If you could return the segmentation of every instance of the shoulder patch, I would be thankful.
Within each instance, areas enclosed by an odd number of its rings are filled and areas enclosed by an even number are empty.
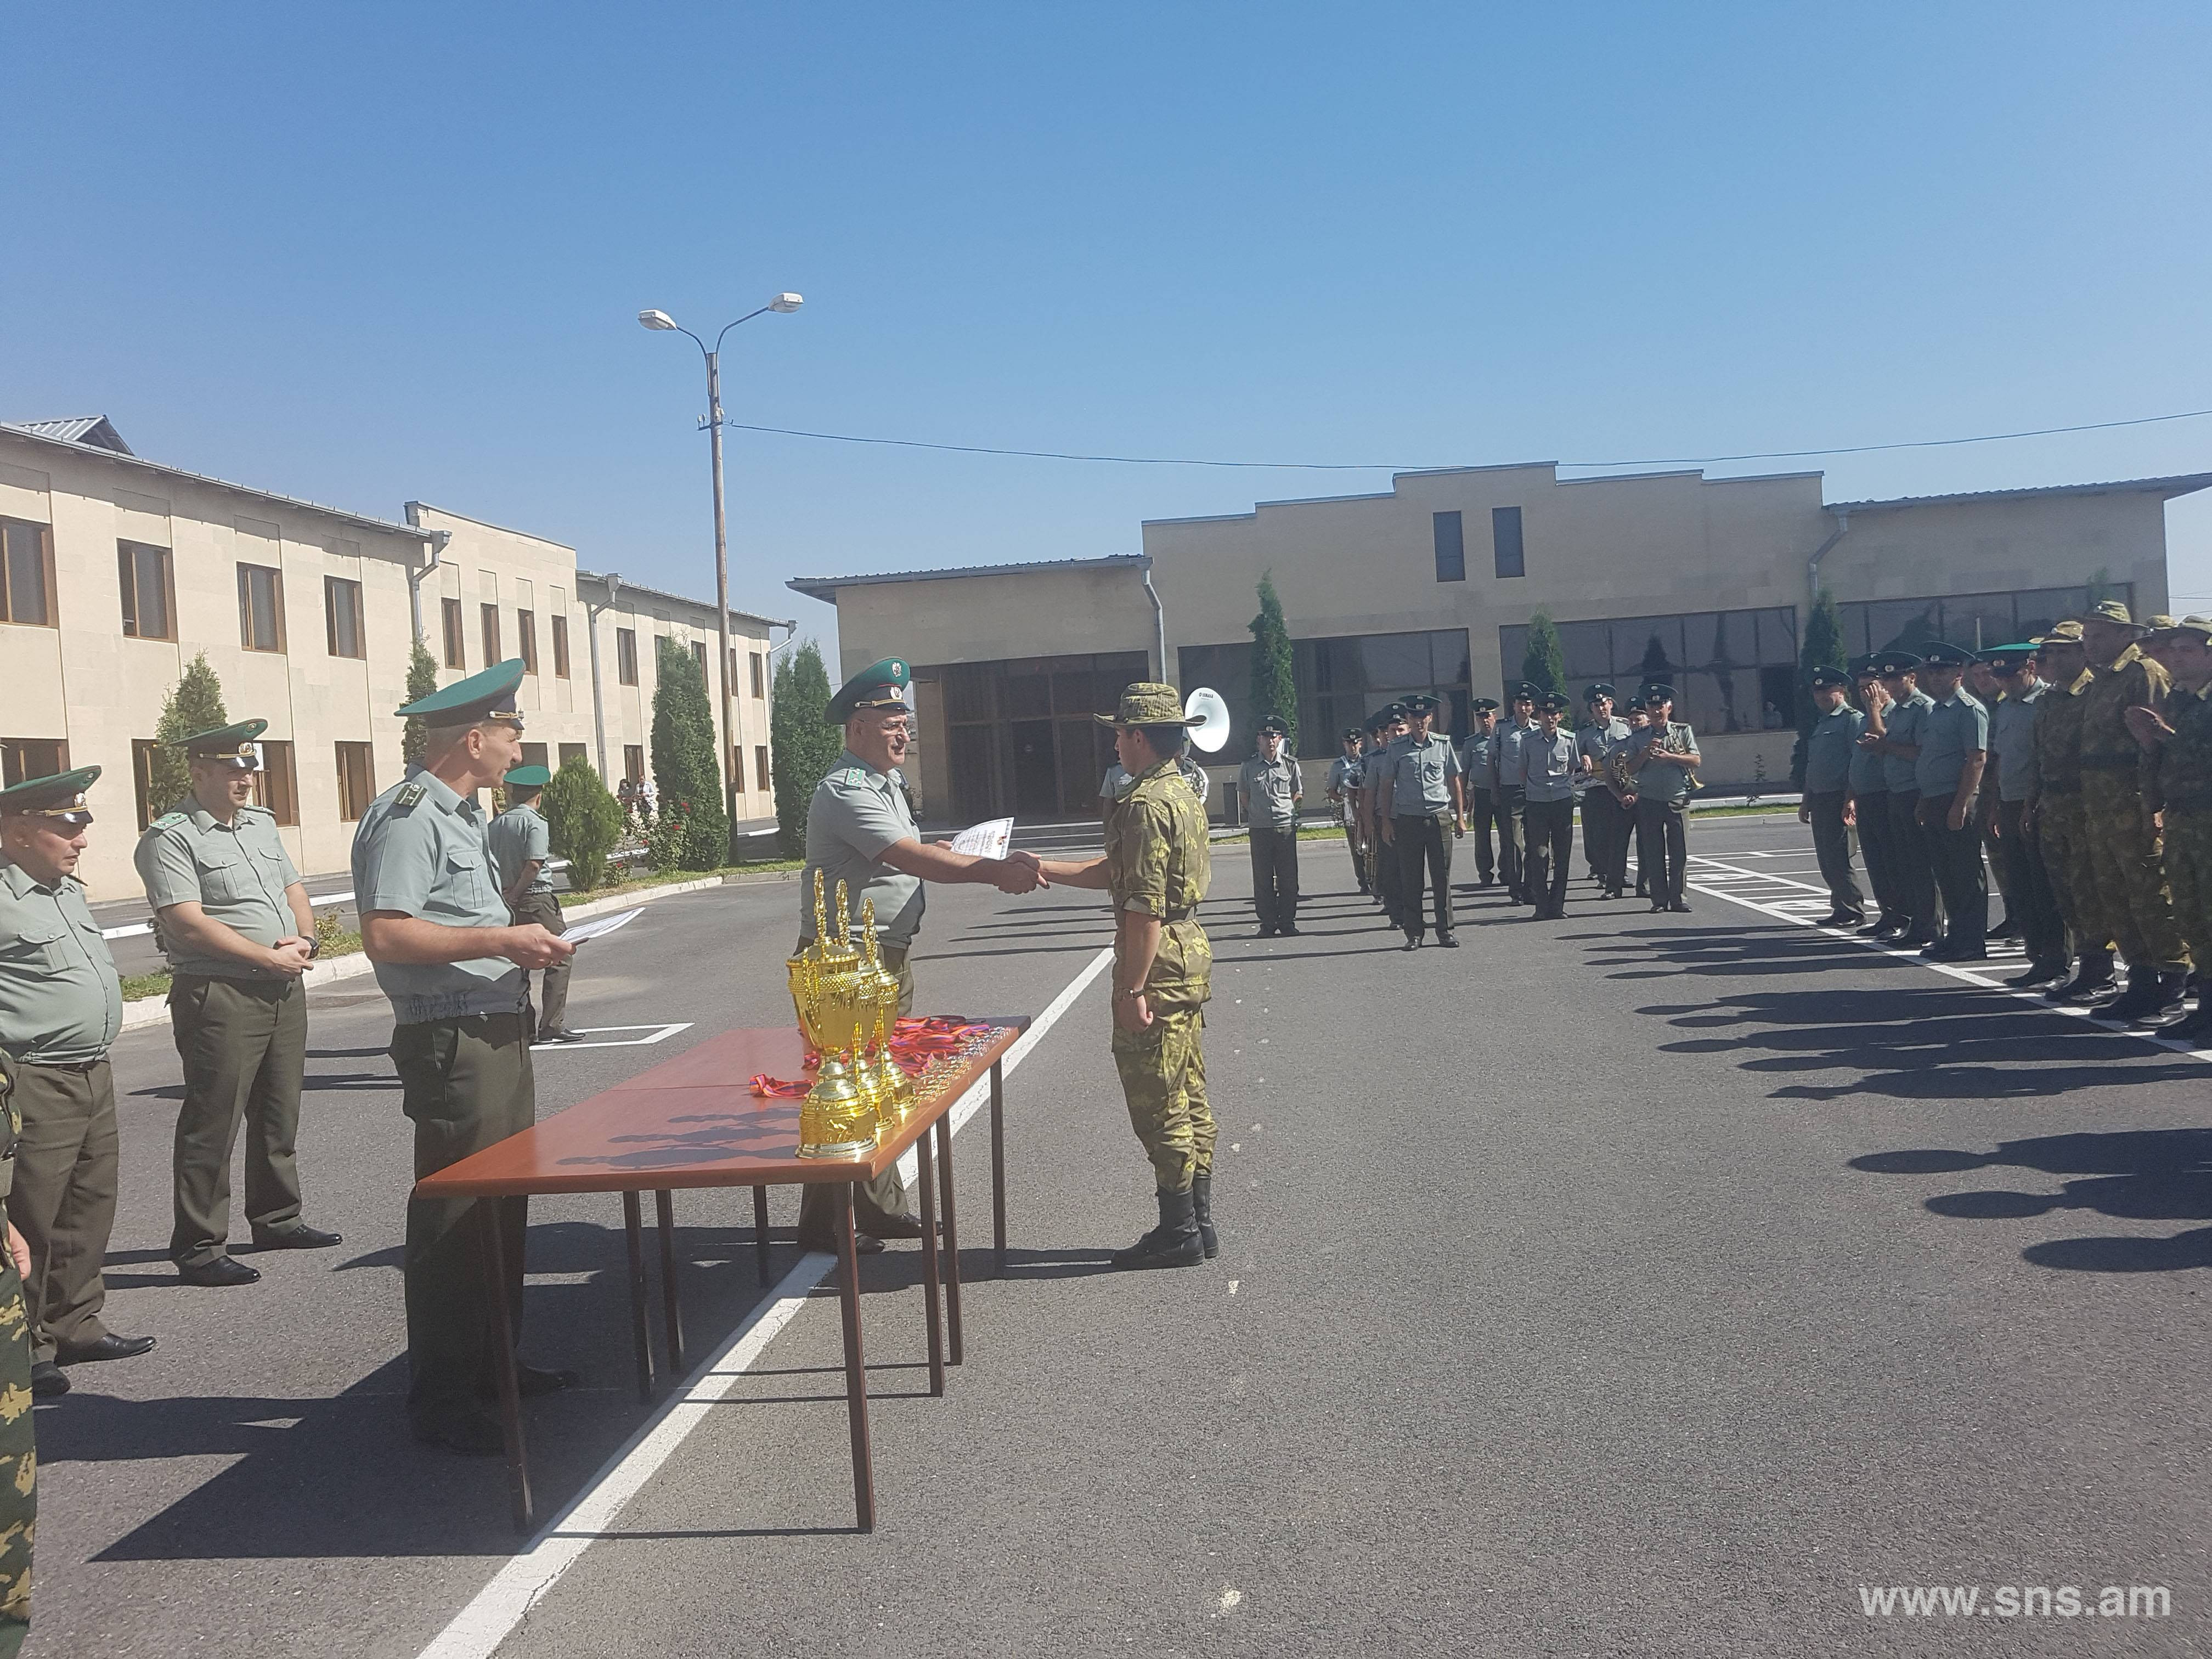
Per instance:
[[[865,786],[869,781],[869,774],[866,769],[856,766],[844,769],[836,775],[837,781],[850,786]]]
[[[158,817],[149,827],[149,830],[164,830],[188,822],[188,814],[173,811]]]
[[[394,798],[395,807],[401,809],[412,808],[426,798],[427,789],[420,783],[410,783],[402,787]]]

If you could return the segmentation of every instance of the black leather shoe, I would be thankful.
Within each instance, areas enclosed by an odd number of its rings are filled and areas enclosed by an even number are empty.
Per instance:
[[[1455,934],[1439,934],[1437,943],[1443,948],[1459,948],[1460,942]]]
[[[502,1455],[505,1449],[504,1434],[498,1422],[487,1413],[472,1412],[447,1414],[434,1419],[416,1420],[412,1428],[413,1437],[420,1443],[466,1456],[484,1457]]]
[[[1856,930],[1863,936],[1884,939],[1893,929],[1895,924],[1885,919],[1879,919],[1863,923]]]
[[[62,1346],[58,1352],[58,1363],[63,1365],[125,1359],[143,1355],[155,1346],[155,1338],[149,1336],[127,1338],[107,1333],[94,1342],[76,1346]]]
[[[258,1283],[262,1276],[258,1270],[223,1255],[208,1261],[195,1264],[179,1263],[178,1267],[180,1279],[185,1283],[198,1286],[215,1288],[240,1286]]]
[[[30,1389],[34,1398],[57,1397],[70,1391],[72,1382],[54,1361],[34,1361],[30,1372]]]
[[[898,1216],[882,1214],[871,1217],[865,1221],[855,1223],[860,1231],[883,1239],[920,1239],[922,1236],[922,1228],[919,1219],[910,1215]]]
[[[1692,907],[1686,902],[1676,901],[1668,907],[1670,912],[1676,914],[1691,914]]]
[[[1420,934],[1408,934],[1401,949],[1407,951],[1417,951],[1422,947],[1423,939]]]
[[[1272,938],[1276,936],[1278,929],[1269,927],[1261,927],[1256,929],[1255,937],[1261,939]]]
[[[322,1249],[334,1247],[343,1241],[340,1234],[301,1224],[290,1228],[270,1231],[256,1230],[252,1235],[255,1249],[264,1250]]]
[[[1281,936],[1291,937],[1299,936],[1301,930],[1294,925],[1289,924],[1284,924],[1278,931]]]
[[[587,1041],[586,1033],[570,1028],[562,1026],[541,1029],[537,1035],[537,1042],[568,1044]]]
[[[2008,978],[2005,982],[2009,988],[2029,988],[2066,978],[2069,965],[2063,961],[2033,963],[2022,974]]]
[[[883,1253],[886,1248],[882,1239],[865,1231],[855,1231],[855,1254],[865,1255]],[[832,1241],[812,1239],[802,1237],[797,1241],[801,1250],[819,1252],[834,1255],[838,1255],[838,1246]]]

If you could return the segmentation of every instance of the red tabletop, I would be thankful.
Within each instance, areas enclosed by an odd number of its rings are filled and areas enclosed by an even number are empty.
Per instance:
[[[852,1182],[872,1178],[885,1170],[1010,1048],[1030,1023],[1026,1018],[991,1019],[989,1035],[956,1067],[931,1077],[932,1095],[866,1158],[830,1160],[797,1158],[800,1100],[754,1096],[749,1083],[757,1073],[790,1079],[803,1077],[804,1042],[797,1029],[735,1030],[720,1034],[638,1075],[418,1182],[416,1193],[427,1199]]]

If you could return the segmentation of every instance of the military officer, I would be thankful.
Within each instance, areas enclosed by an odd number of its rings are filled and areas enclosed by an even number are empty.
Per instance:
[[[1588,686],[1583,696],[1589,719],[1574,733],[1581,769],[1579,789],[1585,858],[1590,876],[1609,896],[1618,897],[1624,884],[1630,816],[1609,781],[1608,763],[1614,750],[1628,743],[1630,730],[1626,721],[1613,714],[1618,692],[1612,684],[1601,681]]]
[[[1691,908],[1686,901],[1687,804],[1696,787],[1694,773],[1702,762],[1692,726],[1672,720],[1673,687],[1655,681],[1640,688],[1650,725],[1628,756],[1627,769],[1637,782],[1638,857],[1648,881],[1652,911],[1688,913]]]
[[[550,781],[550,772],[541,764],[513,768],[503,781],[507,808],[490,821],[487,830],[502,896],[516,924],[535,923],[557,937],[566,933],[564,918],[546,867],[550,857],[550,825],[536,805],[543,789]],[[585,1035],[566,1025],[566,1003],[574,961],[564,959],[544,969],[542,994],[535,1007],[536,1041],[567,1043],[585,1041]]]
[[[1982,653],[2002,694],[1990,714],[1990,750],[1997,770],[1995,829],[1998,859],[2006,868],[2008,914],[2016,921],[2030,962],[2027,970],[2007,983],[2023,988],[2057,981],[2067,975],[2066,932],[2045,866],[2025,822],[2026,806],[2037,770],[2035,733],[2038,708],[2049,690],[2039,678],[2036,645],[2023,642],[1991,647]]]
[[[1917,685],[1920,657],[1906,651],[1891,650],[1876,654],[1875,678],[1861,744],[1881,756],[1887,803],[1888,851],[1899,908],[1894,915],[1887,914],[1871,937],[1908,945],[1924,946],[1936,942],[1937,927],[1936,892],[1933,868],[1918,817],[1919,795],[1915,759],[1923,717],[1933,702]]]
[[[37,1456],[33,1419],[33,1337],[24,1285],[31,1259],[25,1242],[11,1224],[6,1227],[6,1249],[0,1251],[0,1659],[14,1659],[26,1638],[29,1626],[36,1498]],[[22,1125],[14,1091],[15,1064],[5,1048],[0,1046],[0,1128],[7,1143],[0,1153],[0,1201],[8,1194]]]
[[[910,668],[902,659],[883,659],[854,674],[830,700],[824,718],[843,729],[844,750],[810,797],[799,899],[800,948],[814,941],[813,882],[818,870],[831,902],[840,879],[846,884],[849,921],[857,927],[864,903],[873,905],[884,967],[901,979],[901,1013],[912,1009],[913,979],[908,957],[926,910],[925,882],[994,884],[1010,895],[1028,892],[1036,885],[1036,861],[1024,852],[1000,859],[972,857],[921,839],[900,769],[911,744]],[[885,1237],[919,1238],[921,1227],[908,1208],[902,1180],[896,1166],[855,1189],[854,1209],[858,1249],[878,1252]],[[836,1203],[826,1184],[809,1183],[801,1196],[798,1237],[805,1249],[836,1252]],[[1167,779],[1204,822],[1197,795],[1172,768]],[[1107,810],[1109,819],[1134,783],[1121,787]]]
[[[1863,934],[1875,934],[1893,921],[1902,908],[1896,892],[1888,818],[1887,793],[1883,757],[1875,750],[1855,740],[1846,787],[1869,887],[1881,915],[1862,923],[1856,931]],[[1860,718],[1860,736],[1864,736],[1866,715],[1878,684],[1874,655],[1854,658],[1849,665]]]
[[[1628,699],[1624,712],[1630,731],[1619,769],[1628,778],[1629,788],[1619,797],[1626,814],[1627,838],[1632,847],[1638,838],[1637,796],[1634,792],[1635,779],[1626,766],[1626,752],[1639,745],[1650,724],[1648,705],[1639,695]],[[1634,894],[1638,899],[1650,897],[1649,874],[1639,858]],[[1622,856],[1622,884],[1626,885],[1626,862],[1627,848],[1624,848]],[[1622,896],[1617,890],[1612,896]]]
[[[1492,833],[1499,815],[1498,781],[1491,768],[1490,739],[1496,727],[1497,700],[1477,696],[1470,702],[1471,731],[1462,744],[1462,779],[1476,867],[1478,889],[1491,886],[1496,879],[1497,858]]]
[[[2171,673],[2174,683],[2163,713],[2142,706],[2128,711],[2129,728],[2157,761],[2156,784],[2163,811],[2163,866],[2170,887],[2176,921],[2195,966],[2196,1008],[2188,1017],[2163,1034],[2197,1043],[2212,1037],[2212,620],[2192,615],[2160,634],[2158,659]]]
[[[174,1129],[172,1257],[185,1283],[216,1287],[252,1284],[260,1273],[227,1254],[232,1152],[242,1120],[246,1133],[246,1212],[258,1249],[330,1248],[342,1238],[305,1222],[295,1152],[307,1023],[304,974],[317,949],[311,903],[269,810],[251,803],[264,720],[254,720],[204,731],[177,741],[187,756],[191,795],[147,829],[134,856],[173,978],[168,1003],[186,1090]]]
[[[1259,937],[1297,936],[1296,913],[1298,901],[1297,814],[1303,794],[1302,770],[1295,756],[1287,751],[1288,724],[1281,715],[1267,714],[1259,725],[1255,751],[1239,768],[1239,790],[1247,808],[1250,859]]]
[[[1203,1008],[1210,995],[1211,945],[1196,915],[1211,879],[1206,826],[1184,793],[1166,786],[1190,725],[1172,686],[1140,682],[1126,687],[1115,714],[1096,717],[1115,729],[1117,753],[1137,781],[1108,820],[1104,856],[1086,865],[1044,860],[1041,872],[1050,884],[1108,891],[1115,920],[1111,1048],[1133,1127],[1153,1169],[1158,1224],[1112,1258],[1117,1268],[1164,1268],[1195,1266],[1218,1250],[1212,1206],[1215,1121],[1208,1103],[1202,1046]]]
[[[1358,881],[1360,892],[1367,892],[1367,843],[1360,837],[1358,796],[1360,775],[1366,763],[1360,750],[1361,734],[1358,726],[1344,727],[1344,752],[1328,763],[1328,801],[1336,810],[1337,821],[1344,825],[1344,843],[1352,852],[1352,873]]]
[[[418,1180],[531,1127],[536,1116],[526,973],[572,957],[574,947],[537,923],[515,923],[502,896],[478,793],[501,781],[519,761],[523,716],[514,696],[526,667],[520,658],[484,670],[396,711],[427,729],[423,761],[370,804],[356,827],[351,866],[365,951],[394,1012],[390,1054],[403,1086],[403,1109],[414,1127],[414,1167]],[[467,1455],[495,1455],[502,1450],[501,1429],[485,1407],[495,1392],[496,1343],[520,1331],[527,1199],[429,1200],[410,1196],[403,1263],[411,1382],[407,1406],[416,1439]],[[501,1239],[512,1327],[500,1333],[483,1270],[479,1204],[487,1205]],[[575,1385],[576,1374],[516,1362],[522,1393],[538,1396]]]
[[[1852,830],[1858,820],[1850,784],[1851,766],[1861,752],[1856,743],[1864,728],[1865,716],[1846,701],[1851,677],[1843,670],[1824,665],[1812,671],[1809,679],[1816,714],[1806,743],[1805,771],[1799,818],[1812,828],[1818,864],[1831,899],[1831,911],[1815,925],[1857,928],[1865,921],[1864,903],[1852,867]]]
[[[1534,921],[1563,919],[1573,849],[1574,788],[1586,756],[1576,736],[1562,728],[1561,721],[1570,705],[1564,694],[1547,692],[1537,705],[1538,726],[1518,744],[1519,785],[1522,799],[1528,889],[1535,895]]]
[[[15,1063],[11,1117],[21,1123],[7,1203],[9,1223],[27,1246],[33,1395],[63,1394],[70,1385],[61,1366],[137,1357],[155,1346],[151,1336],[124,1337],[106,1331],[100,1316],[105,1294],[102,1267],[113,1224],[118,1194],[118,1133],[108,1048],[120,1031],[124,1002],[112,957],[75,874],[94,818],[85,797],[101,769],[89,767],[25,781],[0,792],[0,1042]]]
[[[1911,746],[1919,799],[1915,812],[1944,908],[1946,924],[1941,937],[1922,949],[1922,956],[1937,961],[1980,961],[1987,956],[1988,897],[1981,830],[1974,813],[1989,749],[1989,715],[1984,705],[1964,688],[1963,678],[1975,653],[1940,641],[1930,645],[1923,657],[1920,678],[1931,705],[1923,713],[1917,742]]]
[[[2023,812],[2023,825],[2032,835],[2071,940],[2075,973],[2042,993],[2053,1002],[2089,1001],[2112,992],[2117,943],[2106,930],[2094,903],[2094,876],[2088,861],[2081,754],[2084,693],[2090,682],[2080,623],[2070,619],[2060,622],[2037,641],[2038,660],[2051,686],[2042,700],[2034,721],[2035,766]]]
[[[1370,757],[1363,775],[1364,805],[1371,840],[1376,851],[1376,883],[1381,904],[1392,925],[1402,928],[1404,914],[1401,866],[1398,848],[1383,830],[1382,787],[1386,772],[1395,762],[1396,750],[1408,731],[1407,712],[1403,704],[1394,701],[1376,715],[1378,749]]]
[[[1510,719],[1501,724],[1492,740],[1492,766],[1498,780],[1499,797],[1498,809],[1501,832],[1501,875],[1512,901],[1531,905],[1535,902],[1529,890],[1525,854],[1524,801],[1520,793],[1518,747],[1524,737],[1535,729],[1534,705],[1538,689],[1530,682],[1520,681],[1507,688]]]
[[[1412,731],[1385,764],[1379,805],[1384,841],[1397,849],[1402,887],[1401,924],[1409,950],[1419,948],[1425,934],[1422,891],[1425,866],[1432,896],[1438,945],[1457,949],[1453,915],[1450,871],[1452,843],[1466,829],[1461,763],[1450,739],[1433,731],[1437,699],[1425,693],[1403,699]]]

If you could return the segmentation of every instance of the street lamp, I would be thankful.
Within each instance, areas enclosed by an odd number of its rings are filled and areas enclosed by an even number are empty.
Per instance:
[[[726,860],[734,855],[737,781],[733,774],[733,721],[730,675],[732,653],[728,617],[726,541],[722,441],[723,414],[719,395],[719,351],[730,330],[767,312],[788,314],[800,309],[804,298],[796,293],[778,293],[767,304],[724,326],[712,348],[664,311],[650,308],[638,313],[639,323],[650,331],[681,331],[700,346],[704,357],[708,378],[708,414],[702,424],[710,432],[718,630],[720,651],[720,719],[714,723],[718,732],[718,764],[723,781],[727,836]]]

